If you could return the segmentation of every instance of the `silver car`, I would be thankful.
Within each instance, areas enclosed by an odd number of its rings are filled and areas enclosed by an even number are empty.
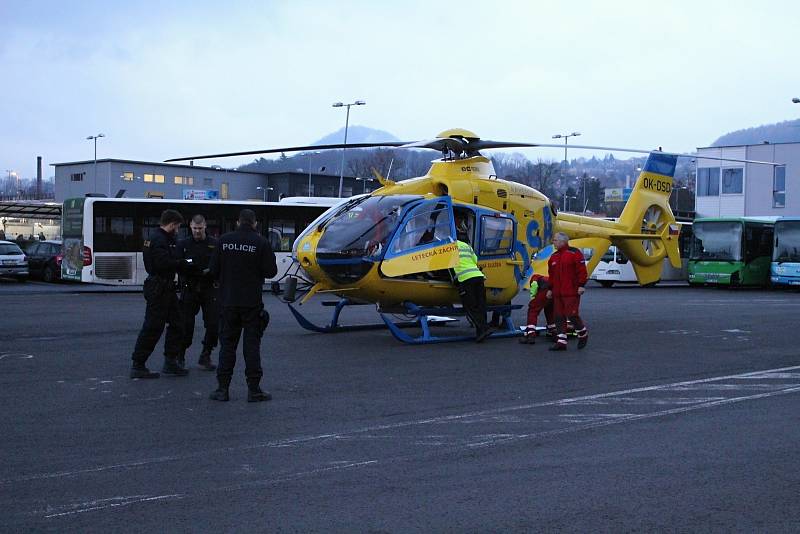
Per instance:
[[[19,246],[13,242],[0,240],[0,277],[13,277],[20,281],[26,281],[29,276],[29,270],[27,258]]]

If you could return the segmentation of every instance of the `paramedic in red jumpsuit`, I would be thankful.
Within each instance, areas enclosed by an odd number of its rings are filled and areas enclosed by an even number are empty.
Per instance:
[[[549,277],[551,288],[546,294],[553,299],[554,310],[558,332],[556,343],[548,350],[562,351],[567,349],[567,321],[572,322],[578,337],[578,349],[584,348],[588,341],[588,332],[579,314],[580,297],[585,291],[584,287],[588,277],[584,257],[580,250],[569,246],[569,237],[560,231],[554,236],[553,241],[556,250],[548,260]]]
[[[550,288],[549,278],[538,274],[533,274],[530,281],[531,291],[532,297],[528,305],[527,318],[527,328],[526,326],[524,337],[520,339],[520,343],[531,344],[535,344],[535,339],[538,335],[536,328],[540,312],[543,311],[546,319],[547,329],[548,334],[555,335],[555,323],[552,298],[548,298],[547,292]]]

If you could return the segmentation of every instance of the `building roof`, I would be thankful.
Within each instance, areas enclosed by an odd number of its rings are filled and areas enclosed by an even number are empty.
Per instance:
[[[231,173],[256,174],[266,175],[267,173],[256,171],[239,171],[234,169],[210,167],[195,165],[191,165],[157,162],[132,160],[111,158],[105,158],[103,159],[98,159],[97,163],[113,162],[146,165],[156,165],[177,168],[185,168],[218,171],[223,171]],[[60,166],[89,164],[94,164],[94,160],[85,160],[81,161],[54,163],[49,164],[55,167]]]
[[[39,201],[2,201],[0,204],[0,217],[26,218],[33,219],[57,219],[61,217],[62,203]]]

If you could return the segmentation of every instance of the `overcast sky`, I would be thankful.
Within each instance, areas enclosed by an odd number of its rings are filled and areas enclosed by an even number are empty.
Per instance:
[[[92,145],[86,136],[101,132],[108,136],[98,142],[98,156],[155,161],[177,156],[306,144],[344,126],[344,110],[331,108],[331,102],[364,99],[368,105],[351,110],[351,123],[385,130],[404,140],[427,139],[452,126],[467,128],[487,139],[549,142],[552,133],[581,131],[580,143],[684,151],[704,146],[731,130],[799,117],[800,105],[790,103],[800,92],[797,1],[647,2],[502,2],[356,2],[174,1],[144,2],[0,0],[0,170],[15,169],[22,177],[35,177],[35,156],[42,155],[46,164],[93,158]],[[559,153],[526,151],[526,155],[560,158]],[[253,158],[215,162],[231,167]]]

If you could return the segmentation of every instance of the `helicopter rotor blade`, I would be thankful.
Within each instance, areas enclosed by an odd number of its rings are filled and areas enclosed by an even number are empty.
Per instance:
[[[782,166],[786,164],[765,161],[720,157],[697,154],[687,153],[666,152],[662,150],[650,149],[652,150],[601,146],[569,144],[567,148],[572,149],[604,150],[615,152],[635,153],[644,154],[660,154],[684,158],[705,159],[719,161],[726,161],[755,164],[778,166]],[[482,140],[478,140],[467,144],[467,150],[474,151],[486,149],[509,148],[555,148],[562,149],[566,146],[563,144],[545,143],[522,143]]]
[[[408,142],[382,142],[378,143],[357,143],[318,145],[301,146],[236,152],[194,156],[166,159],[165,162],[170,162],[207,159],[240,156],[263,154],[287,152],[298,152],[314,150],[326,150],[348,148],[368,148],[391,147],[400,147],[409,144]]]
[[[480,150],[508,148],[554,148],[563,149],[565,144],[543,143],[528,143],[505,141],[498,141],[453,137],[407,142],[353,143],[344,144],[312,145],[204,155],[175,158],[171,158],[163,161],[171,162],[276,153],[289,152],[298,152],[314,150],[326,150],[350,148],[372,148],[389,147],[409,149],[429,149],[441,152],[448,150],[458,154],[465,153],[469,156],[477,155]],[[781,163],[686,153],[665,152],[661,150],[654,150],[600,146],[569,144],[568,148],[644,154],[657,154],[685,158],[696,158],[718,161],[726,161],[765,165],[776,167],[786,165]]]

